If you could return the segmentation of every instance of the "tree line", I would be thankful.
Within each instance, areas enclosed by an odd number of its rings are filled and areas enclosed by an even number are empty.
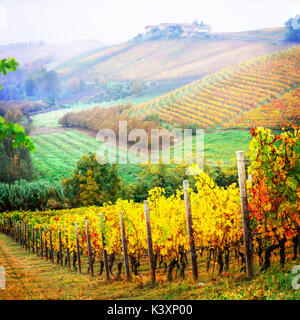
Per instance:
[[[59,123],[65,127],[74,127],[92,130],[97,133],[100,129],[111,129],[116,134],[116,138],[119,139],[119,121],[127,121],[127,126],[128,132],[136,128],[145,130],[150,138],[151,136],[151,130],[155,128],[156,129],[162,129],[162,128],[157,121],[157,119],[153,118],[142,119],[131,116],[127,112],[132,106],[132,104],[128,103],[123,105],[117,105],[112,107],[106,108],[94,107],[93,109],[85,110],[74,112],[69,112],[59,119]],[[148,142],[150,143],[150,139]]]

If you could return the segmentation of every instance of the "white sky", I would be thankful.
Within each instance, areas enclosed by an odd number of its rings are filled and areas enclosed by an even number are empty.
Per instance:
[[[0,0],[0,44],[24,41],[37,41],[42,40],[53,43],[66,42],[83,39],[96,39],[102,42],[110,43],[128,40],[138,33],[143,32],[146,25],[167,22],[191,22],[196,18],[210,24],[214,32],[222,32],[239,31],[270,27],[282,26],[289,17],[293,17],[300,13],[300,0],[161,0]]]
[[[5,30],[6,26],[6,11],[4,7],[0,6],[0,31]]]

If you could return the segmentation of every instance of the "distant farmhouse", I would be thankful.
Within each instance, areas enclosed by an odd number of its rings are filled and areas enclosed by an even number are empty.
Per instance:
[[[195,22],[190,24],[188,23],[162,23],[158,25],[150,25],[145,27],[146,37],[148,33],[149,34],[153,33],[160,32],[166,35],[171,34],[179,34],[183,37],[191,37],[203,34],[209,34],[211,31],[211,27],[207,24],[202,23],[204,22],[198,23],[196,20]]]

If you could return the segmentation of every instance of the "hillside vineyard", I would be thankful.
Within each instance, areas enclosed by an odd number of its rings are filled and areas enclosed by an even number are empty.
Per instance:
[[[67,257],[69,269],[71,256],[73,256],[73,267],[76,271],[76,262],[79,256],[89,256],[89,273],[92,269],[95,261],[100,261],[101,266],[104,247],[112,262],[121,260],[121,255],[129,255],[134,274],[138,275],[139,268],[148,256],[148,237],[145,226],[146,207],[141,203],[119,198],[115,204],[108,203],[101,207],[93,206],[61,210],[4,212],[0,221],[0,230],[10,235],[27,249],[35,251],[43,257],[43,251],[48,260],[47,252],[50,248],[50,257],[54,263],[54,253],[58,253],[58,261],[63,265],[62,256]],[[207,272],[211,263],[218,262],[220,274],[234,264],[238,256],[244,256],[242,252],[243,236],[241,205],[239,199],[239,188],[235,182],[226,188],[220,187],[205,173],[194,168],[198,173],[196,177],[196,192],[188,187],[189,201],[180,186],[171,196],[167,197],[164,188],[156,187],[150,190],[146,203],[151,216],[151,226],[153,253],[156,257],[157,269],[164,265],[168,273],[168,279],[172,280],[172,272],[175,266],[179,267],[183,278],[188,263],[187,254],[191,250],[186,221],[187,202],[189,202],[193,219],[193,227],[191,231],[200,259],[205,251],[207,255]],[[280,262],[283,267],[285,263],[285,251],[293,248],[295,259],[297,255],[298,240],[297,236],[300,224],[299,201],[295,194],[300,192],[297,182],[297,173],[295,169],[300,165],[296,147],[299,142],[300,130],[286,131],[277,136],[269,129],[259,128],[251,130],[252,141],[249,146],[251,165],[248,172],[252,175],[252,183],[248,182],[249,208],[254,250],[254,255],[260,260],[261,272],[271,266],[271,252],[280,247]],[[126,235],[123,237],[122,224],[126,225]],[[282,195],[278,197],[278,187],[283,190]],[[212,253],[217,260],[212,262]],[[288,157],[289,161],[283,161],[283,157]],[[118,268],[121,273],[122,262]],[[267,155],[269,155],[269,161],[265,161]],[[126,254],[123,248],[126,243]],[[261,146],[257,153],[257,145]],[[244,257],[241,264],[245,263]]]
[[[149,102],[143,103],[133,107],[126,112],[133,116],[143,116],[155,113],[163,120],[170,123],[183,123],[181,124],[193,123],[203,128],[209,128],[217,125],[224,127],[228,126],[229,121],[236,120],[242,115],[265,104],[270,104],[273,99],[278,98],[297,87],[300,81],[299,67],[300,63],[300,45],[291,49],[253,59],[205,77],[186,86],[182,87]],[[280,116],[284,118],[290,114],[283,109]],[[297,116],[294,122],[298,121],[299,117],[299,102],[296,111]]]
[[[298,87],[297,89],[290,91],[286,93],[280,98],[274,99],[269,103],[260,105],[259,107],[248,112],[247,112],[239,117],[234,118],[233,121],[229,122],[227,126],[230,127],[237,127],[244,128],[257,127],[264,126],[272,128],[279,128],[286,127],[290,125],[299,125],[300,121],[300,88]]]

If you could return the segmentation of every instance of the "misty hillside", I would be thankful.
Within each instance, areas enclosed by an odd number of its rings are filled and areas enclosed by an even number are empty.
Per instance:
[[[47,44],[43,42],[35,42],[13,43],[8,45],[4,45],[0,46],[0,57],[14,57],[19,63],[21,65],[32,62],[39,59],[44,59],[47,67],[47,69],[52,69],[73,57],[78,55],[83,52],[104,46],[104,44],[94,40],[81,40],[63,44]]]
[[[285,28],[273,28],[239,33],[214,34],[209,37],[197,39],[166,39],[137,42],[131,41],[121,44],[105,48],[102,48],[86,52],[62,64],[56,69],[61,76],[65,79],[76,76],[85,81],[134,81],[138,80],[147,81],[172,80],[185,79],[185,80],[196,79],[242,61],[266,54],[285,49],[294,44],[282,41],[285,32]]]
[[[232,38],[237,38],[251,40],[251,39],[256,40],[258,39],[262,41],[282,41],[286,38],[285,37],[287,31],[286,28],[282,27],[278,27],[274,28],[269,28],[253,30],[229,33],[218,33],[218,35],[226,37],[227,36],[231,37]]]

